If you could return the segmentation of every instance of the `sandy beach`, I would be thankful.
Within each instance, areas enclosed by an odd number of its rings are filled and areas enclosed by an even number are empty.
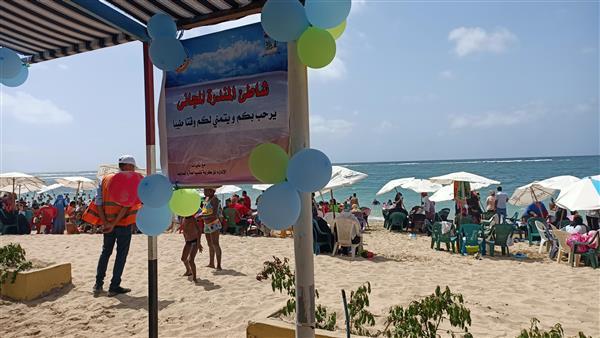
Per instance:
[[[545,329],[559,321],[569,336],[580,330],[594,337],[600,336],[600,291],[598,287],[600,271],[588,267],[572,268],[565,263],[559,264],[537,253],[537,247],[517,242],[511,252],[525,252],[529,258],[520,262],[514,258],[486,257],[482,260],[431,250],[429,236],[411,240],[403,233],[390,233],[377,224],[365,237],[366,248],[378,255],[372,260],[325,255],[315,256],[315,281],[321,297],[316,302],[338,311],[338,327],[344,323],[340,289],[353,290],[368,280],[372,285],[370,311],[383,317],[391,305],[406,305],[412,300],[431,294],[437,285],[449,285],[452,291],[462,293],[472,313],[472,331],[475,337],[513,337],[528,326],[531,317],[539,317]],[[86,235],[56,235],[0,236],[0,244],[18,242],[26,249],[28,258],[50,262],[72,262],[73,284],[43,298],[25,303],[2,300],[0,308],[0,337],[37,337],[147,336],[147,267],[146,236],[134,235],[122,283],[133,290],[130,294],[109,298],[104,295],[94,299],[91,290],[94,280],[96,264],[101,248],[102,236]],[[264,261],[274,256],[293,258],[293,239],[221,236],[224,270],[217,271],[204,267],[207,263],[207,252],[197,255],[196,262],[199,267],[199,282],[195,284],[181,276],[185,269],[179,260],[183,239],[178,233],[159,236],[159,330],[162,337],[194,336],[199,337],[244,337],[248,320],[263,319],[283,306],[286,298],[271,291],[270,282],[257,282],[256,277]],[[110,279],[113,262],[111,258],[108,274]]]

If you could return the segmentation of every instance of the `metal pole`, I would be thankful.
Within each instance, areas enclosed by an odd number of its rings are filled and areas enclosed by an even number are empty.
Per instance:
[[[149,47],[148,43],[143,43],[144,75],[145,111],[146,145],[146,158],[147,174],[150,175],[156,172],[155,130],[154,92],[153,79],[153,65],[149,56]],[[157,269],[157,237],[153,236],[148,236],[148,302],[149,324],[149,337],[154,338],[158,338],[158,292]]]
[[[314,266],[314,258],[312,250],[312,222],[311,193],[301,193],[301,214],[294,228],[295,277],[296,281],[296,338],[314,337],[315,317]],[[295,42],[288,42],[288,93],[290,121],[290,150],[293,154],[309,146],[309,126],[308,103],[307,73],[306,66],[301,63],[297,55]]]

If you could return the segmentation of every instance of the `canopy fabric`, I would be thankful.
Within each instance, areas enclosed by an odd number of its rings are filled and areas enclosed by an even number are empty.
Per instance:
[[[395,179],[390,181],[383,186],[376,194],[377,196],[382,195],[391,191],[399,187],[401,187],[401,185],[406,183],[415,179],[414,177],[407,177],[409,178],[405,178]]]
[[[27,174],[19,172],[9,172],[0,174],[0,186],[2,187],[10,185],[25,184],[31,184],[44,185],[44,181],[37,177]]]
[[[412,190],[418,193],[429,192],[434,192],[442,188],[441,184],[431,182],[430,180],[422,179],[415,179],[401,185],[402,188]]]
[[[95,181],[85,177],[78,176],[74,177],[65,177],[56,179],[57,182],[63,186],[69,188],[83,190],[83,191],[88,190],[92,190],[97,189],[97,184]]]
[[[553,177],[537,182],[537,185],[546,188],[557,190],[561,190],[574,183],[580,180],[580,179],[574,176],[568,175],[563,175],[561,176],[557,176]]]
[[[358,182],[367,178],[368,176],[367,174],[356,171],[340,166],[333,166],[331,179],[327,185],[320,191],[332,190],[352,185]]]
[[[23,193],[36,192],[46,187],[44,186],[46,185],[35,183],[19,183],[13,186],[12,184],[0,188],[0,191],[5,192],[12,192],[20,194]]]
[[[271,184],[254,184],[253,186],[252,184],[252,188],[259,191],[265,191],[273,185]]]
[[[490,185],[495,184],[500,184],[500,182],[498,181],[474,174],[466,172],[456,172],[441,176],[433,177],[429,178],[433,182],[445,185],[450,184],[456,181],[461,182],[479,183],[484,184]]]
[[[516,206],[527,206],[537,201],[542,201],[551,197],[552,197],[556,189],[547,188],[540,185],[539,182],[533,182],[526,185],[517,188],[513,193],[511,197],[508,202],[509,203]]]
[[[57,189],[65,187],[61,184],[59,183],[55,183],[48,186],[46,186],[37,192],[41,193],[44,193]]]
[[[450,185],[445,185],[434,193],[434,194],[429,197],[429,201],[438,202],[449,201],[454,200],[454,188],[453,184],[448,184]],[[471,190],[478,190],[489,186],[488,184],[472,183],[470,186]]]
[[[224,185],[216,189],[215,194],[219,195],[232,194],[238,192],[242,190],[240,187],[233,185]]]
[[[104,164],[100,165],[96,176],[98,180],[100,180],[105,176],[109,174],[115,174],[119,172],[120,170],[117,164]],[[135,172],[139,173],[144,176],[146,175],[146,169],[140,168],[136,168]]]
[[[597,187],[600,186],[600,181],[594,178],[587,177],[578,181],[563,189],[556,200],[556,204],[561,207],[572,211],[583,210],[600,210],[600,193]]]

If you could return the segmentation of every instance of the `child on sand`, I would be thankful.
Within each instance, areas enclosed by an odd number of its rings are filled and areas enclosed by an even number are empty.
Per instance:
[[[183,229],[183,233],[185,241],[185,246],[184,246],[181,259],[186,269],[184,276],[192,276],[192,281],[197,282],[196,273],[195,257],[197,251],[202,252],[201,237],[197,220],[193,216],[189,216],[181,219]]]

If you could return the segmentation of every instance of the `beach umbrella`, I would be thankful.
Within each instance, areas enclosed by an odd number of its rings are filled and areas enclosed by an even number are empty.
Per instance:
[[[485,184],[489,185],[496,184],[500,184],[500,182],[498,181],[474,174],[466,172],[454,172],[456,173],[451,173],[443,176],[431,177],[430,180],[435,183],[444,184],[442,185],[450,184],[454,182],[464,182]]]
[[[17,183],[15,186],[11,185],[3,186],[5,187],[0,188],[0,191],[5,192],[10,192],[17,191],[19,196],[22,192],[23,193],[37,192],[46,187],[45,185],[36,183]]]
[[[552,197],[556,189],[553,189],[541,186],[538,182],[533,182],[526,185],[517,188],[513,193],[511,197],[508,202],[509,203],[516,206],[527,206],[534,202],[541,201],[548,198]]]
[[[403,186],[401,185],[409,182],[415,180],[415,178],[413,177],[407,177],[409,178],[405,178],[395,179],[390,181],[383,186],[376,194],[377,196],[385,194],[393,190],[397,191],[397,188]]]
[[[426,179],[414,179],[401,185],[402,188],[412,190],[418,193],[428,192],[434,192],[442,188],[442,185],[437,183],[432,182]]]
[[[338,189],[339,188],[350,186],[354,184],[367,178],[368,176],[367,174],[352,170],[345,167],[339,166],[333,166],[331,179],[325,187],[321,191]]]
[[[233,185],[224,185],[216,189],[215,194],[219,195],[232,194],[238,192],[242,190],[240,187]]]
[[[600,209],[600,175],[597,176],[584,178],[564,188],[560,193],[555,202],[558,206],[572,211],[581,210],[596,210]]]
[[[17,172],[9,172],[0,174],[0,187],[12,186],[14,188],[10,192],[15,193],[17,185],[34,184],[40,186],[44,186],[44,181],[37,177],[23,173]]]
[[[271,184],[255,184],[251,186],[253,187],[252,188],[259,191],[265,191],[273,185]]]
[[[65,187],[77,190],[77,192],[80,190],[84,191],[89,190],[94,190],[98,187],[95,181],[85,177],[79,176],[73,177],[65,177],[56,179],[57,182]]]
[[[120,170],[117,164],[102,164],[104,165],[100,165],[96,176],[98,180],[100,180],[105,176],[109,174],[115,174],[119,172]],[[135,171],[140,174],[144,176],[146,175],[146,169],[142,168],[138,168],[136,167]]]
[[[568,175],[563,175],[561,176],[557,176],[553,177],[537,182],[537,185],[546,188],[557,190],[561,190],[574,183],[580,180],[580,179],[574,176]]]
[[[56,189],[63,188],[63,185],[59,183],[54,183],[54,184],[47,186],[46,186],[37,192],[40,193],[45,193]]]
[[[451,201],[454,200],[454,187],[453,183],[448,185],[445,185],[434,193],[434,194],[430,196],[429,200],[435,202]],[[471,186],[471,190],[479,190],[488,186],[488,184],[474,183]]]

